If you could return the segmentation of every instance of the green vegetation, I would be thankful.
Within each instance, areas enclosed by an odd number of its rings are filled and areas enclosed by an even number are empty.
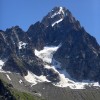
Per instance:
[[[7,83],[1,79],[0,80],[0,100],[44,100],[40,98],[42,97],[40,97],[36,96],[30,93],[22,92],[15,89],[14,89],[12,85]]]
[[[34,96],[31,94],[23,92],[18,91],[14,89],[12,91],[11,89],[11,93],[15,98],[15,100],[43,100],[38,97]]]

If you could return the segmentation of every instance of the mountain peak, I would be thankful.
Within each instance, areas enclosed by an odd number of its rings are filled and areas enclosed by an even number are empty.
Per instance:
[[[67,11],[66,8],[62,7],[54,7],[52,10],[51,14],[51,18],[53,18],[58,15],[62,15],[60,16],[62,17],[66,16],[67,13],[65,12]]]
[[[66,17],[71,23],[73,23],[75,22],[75,18],[74,18],[69,10],[64,7],[55,7],[43,18],[42,22],[46,27],[51,26],[53,27],[54,26],[57,24],[61,23]]]

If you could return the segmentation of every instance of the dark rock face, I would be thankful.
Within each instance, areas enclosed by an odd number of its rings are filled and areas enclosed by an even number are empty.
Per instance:
[[[27,69],[25,67],[27,66],[25,65],[29,66],[23,61],[22,61],[18,58],[15,56],[10,56],[3,67],[4,70],[13,72],[18,73],[20,73],[22,76],[27,75]]]
[[[78,30],[81,28],[80,24],[72,15],[70,11],[65,9],[66,8],[55,7],[52,11],[47,14],[47,16],[45,16],[41,22],[38,22],[33,25],[31,25],[27,32],[32,40],[34,44],[34,45],[38,50],[43,49],[44,46],[47,45],[58,45],[64,41],[62,40],[65,40],[66,35],[69,31],[73,29]],[[53,27],[52,24],[60,20],[61,19],[63,20],[57,24],[56,23]]]
[[[31,43],[32,42],[34,47],[38,49],[38,50],[43,49],[44,45],[44,34],[45,36],[44,28],[45,28],[43,24],[39,22],[35,23],[35,24],[30,26],[27,32],[30,39],[31,39]]]
[[[44,68],[43,61],[36,57],[34,53],[34,49],[41,50],[42,50],[44,46],[52,46],[50,45],[56,46],[60,44],[61,44],[61,46],[54,55],[54,58],[61,63],[62,67],[66,69],[66,70],[70,75],[73,78],[80,81],[84,79],[84,80],[87,79],[96,81],[100,81],[100,47],[96,41],[96,39],[88,34],[82,26],[81,28],[80,22],[76,20],[68,9],[61,7],[55,7],[54,9],[45,16],[41,22],[38,22],[33,25],[30,26],[27,32],[25,32],[17,26],[11,28],[6,30],[4,33],[4,31],[0,31],[0,58],[2,59],[6,59],[6,62],[3,68],[5,70],[9,71],[18,72],[22,75],[27,75],[27,70],[31,71],[35,74],[39,76],[41,75],[45,75],[46,76],[48,80],[55,82],[55,81],[59,82],[59,75],[52,70],[51,70]]]
[[[84,79],[85,80],[89,79],[92,80],[99,81],[100,79],[99,75],[100,73],[100,62],[99,64],[100,58],[100,48],[96,41],[94,37],[90,36],[88,33],[81,29],[81,30],[76,31],[74,30],[67,34],[64,44],[62,44],[61,48],[59,48],[57,52],[54,55],[55,59],[56,59],[61,62],[62,65],[73,78],[78,80],[80,81]]]

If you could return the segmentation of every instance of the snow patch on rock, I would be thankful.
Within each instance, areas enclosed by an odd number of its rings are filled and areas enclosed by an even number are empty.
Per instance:
[[[2,69],[5,63],[5,61],[1,60],[0,61],[0,72],[3,73],[12,73],[9,71],[5,71]]]
[[[63,8],[64,7],[60,7],[58,12],[55,13],[50,17],[53,18],[57,15],[61,15],[60,14],[64,15],[65,14]],[[52,11],[53,11],[53,10],[52,9]]]
[[[0,69],[1,71],[4,64],[4,61],[2,60],[0,60]]]
[[[6,73],[7,78],[11,81],[11,79],[9,75],[7,74]]]
[[[27,79],[25,80],[33,84],[34,85],[40,82],[51,82],[47,80],[45,76],[41,75],[42,76],[37,76],[31,72],[29,71],[28,70],[28,75],[23,78]]]
[[[5,62],[2,60],[0,60],[0,72],[4,73],[7,72],[3,70],[2,67],[4,66]]]
[[[20,78],[19,83],[21,84],[23,82]]]
[[[60,19],[52,24],[52,27],[56,24],[60,23],[63,19],[62,17],[61,19]]]
[[[19,49],[26,48],[27,43],[25,43],[21,41],[19,43]]]

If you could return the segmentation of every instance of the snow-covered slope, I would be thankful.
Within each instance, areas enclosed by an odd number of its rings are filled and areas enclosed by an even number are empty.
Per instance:
[[[53,47],[44,47],[44,49],[40,51],[36,50],[35,51],[35,55],[43,60],[44,62],[51,63],[52,61],[53,56],[54,52],[58,51],[57,50],[60,46],[60,45],[56,47],[52,46]]]
[[[56,83],[53,83],[53,85],[60,87],[70,87],[72,89],[84,89],[86,85],[87,86],[95,86],[99,87],[99,83],[97,82],[90,81],[88,80],[84,80],[81,82],[79,82],[73,81],[73,78],[72,80],[70,76],[64,68],[63,70],[60,64],[60,62],[59,62],[54,59],[53,60],[53,55],[57,50],[60,46],[55,46],[57,47],[51,46],[53,47],[44,47],[44,49],[40,51],[35,50],[35,55],[40,58],[45,62],[47,63],[44,64],[45,68],[50,69],[52,69],[59,74],[60,78],[60,82]],[[47,79],[44,80],[47,81]]]

